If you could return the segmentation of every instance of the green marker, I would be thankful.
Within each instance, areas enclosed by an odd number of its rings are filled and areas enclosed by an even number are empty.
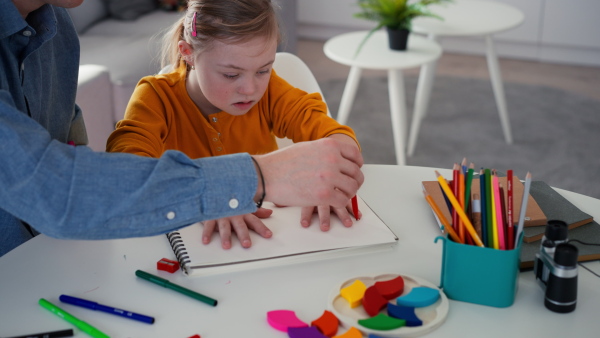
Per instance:
[[[72,324],[82,331],[95,338],[110,338],[110,337],[87,323],[73,316],[52,303],[40,297],[39,303],[41,306],[57,315],[59,317]]]
[[[203,302],[212,306],[217,306],[217,300],[188,289],[173,283],[167,280],[151,274],[141,270],[136,270],[135,275],[141,278],[147,280],[151,282],[173,290]]]

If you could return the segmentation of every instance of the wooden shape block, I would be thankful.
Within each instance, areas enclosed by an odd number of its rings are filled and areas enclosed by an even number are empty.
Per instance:
[[[310,327],[290,327],[287,332],[288,332],[288,337],[291,338],[328,338],[322,334],[316,327],[312,326]]]
[[[406,326],[411,327],[420,326],[424,325],[423,324],[422,320],[417,317],[415,313],[415,308],[413,307],[400,306],[388,303],[387,308],[387,312],[389,316],[400,319],[404,319],[406,322]]]
[[[317,319],[311,322],[311,325],[315,327],[324,335],[328,337],[333,337],[337,333],[339,326],[339,320],[331,311],[325,310],[321,316]]]
[[[375,286],[371,286],[366,290],[362,299],[362,304],[364,309],[368,315],[372,317],[378,314],[382,309],[386,307],[388,300],[380,294]]]
[[[295,327],[293,328],[303,327],[307,327],[307,324],[298,319],[294,311],[288,310],[274,310],[267,313],[267,320],[270,325],[274,328],[280,331],[287,332],[288,328]]]
[[[368,338],[384,338],[386,337],[379,336],[372,333],[371,332],[368,336]]]
[[[396,298],[397,305],[412,307],[425,307],[433,304],[440,298],[439,290],[426,287],[416,287],[411,290],[409,294]]]
[[[391,280],[375,282],[374,287],[378,290],[379,294],[388,300],[390,300],[400,296],[404,289],[404,279],[400,276],[399,276]]]
[[[350,327],[346,332],[340,335],[333,337],[334,338],[363,338],[362,332],[360,332],[357,328],[353,327]]]
[[[391,330],[399,328],[405,325],[405,320],[394,318],[380,312],[377,316],[365,319],[358,320],[358,323],[366,328],[370,329],[379,330]]]
[[[341,289],[340,294],[343,298],[347,300],[351,308],[356,307],[361,304],[361,301],[367,288],[365,284],[361,281],[357,279],[349,286]]]

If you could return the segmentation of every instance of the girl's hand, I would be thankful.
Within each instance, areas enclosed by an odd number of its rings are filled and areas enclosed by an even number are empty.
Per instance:
[[[217,231],[220,233],[222,249],[231,249],[231,237],[232,229],[236,234],[243,248],[248,248],[252,245],[249,234],[249,229],[254,231],[261,236],[265,238],[269,238],[272,236],[272,232],[268,229],[260,219],[269,217],[273,211],[269,209],[261,208],[254,213],[231,217],[223,218],[215,220],[204,221],[204,226],[202,236],[202,240],[203,244],[209,244],[211,240],[213,232]]]
[[[351,227],[353,223],[352,217],[357,215],[352,215],[352,209],[351,202],[347,202],[349,203],[343,208],[335,208],[327,205],[323,206],[311,207],[303,207],[301,213],[301,218],[300,222],[303,227],[310,227],[312,220],[312,216],[316,208],[319,215],[319,223],[321,231],[329,231],[331,223],[330,220],[331,210],[335,213],[345,227]],[[359,212],[358,218],[362,218],[362,213]]]

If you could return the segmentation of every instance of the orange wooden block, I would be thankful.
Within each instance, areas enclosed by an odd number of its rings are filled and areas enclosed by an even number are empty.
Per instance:
[[[339,326],[339,320],[331,311],[325,310],[321,316],[317,319],[311,322],[311,326],[315,326],[322,334],[328,337],[333,337],[337,333]]]
[[[386,307],[388,300],[381,295],[378,290],[375,286],[371,286],[366,290],[362,299],[362,304],[364,309],[368,315],[372,317],[378,314],[382,309]]]
[[[379,294],[388,300],[393,299],[401,295],[404,290],[404,279],[400,276],[399,276],[391,280],[375,282],[374,287],[378,290]]]
[[[354,327],[352,327],[344,333],[340,335],[333,337],[334,338],[363,338],[363,336],[361,332],[356,328]]]

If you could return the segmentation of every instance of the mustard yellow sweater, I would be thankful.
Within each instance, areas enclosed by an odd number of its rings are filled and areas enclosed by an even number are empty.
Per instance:
[[[341,125],[327,115],[326,105],[318,93],[309,94],[292,86],[272,72],[267,90],[261,100],[245,114],[241,116],[233,116],[222,111],[205,118],[187,93],[185,84],[186,68],[182,62],[182,66],[171,73],[145,77],[139,82],[128,105],[125,115],[107,141],[107,152],[124,152],[159,158],[164,151],[172,149],[181,151],[192,158],[197,158],[244,152],[252,154],[263,154],[276,150],[277,146],[274,135],[289,138],[296,142],[315,140],[334,134],[345,134],[357,140],[351,128]]]

